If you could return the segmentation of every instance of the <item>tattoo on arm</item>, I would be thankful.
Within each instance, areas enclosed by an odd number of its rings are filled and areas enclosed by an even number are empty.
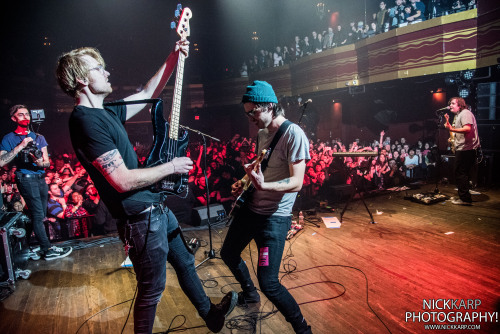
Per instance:
[[[114,150],[107,152],[99,157],[94,161],[94,166],[100,170],[105,177],[111,174],[120,166],[124,163],[123,159],[119,153],[115,148]]]
[[[276,182],[279,184],[289,184],[290,182],[290,178],[286,178],[284,179]]]
[[[6,164],[12,161],[16,155],[13,149],[12,151],[8,152],[5,153],[0,156],[0,160],[1,160]]]

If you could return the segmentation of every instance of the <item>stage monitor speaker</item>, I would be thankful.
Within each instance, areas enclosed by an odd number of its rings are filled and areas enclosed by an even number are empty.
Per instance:
[[[201,206],[193,208],[191,222],[193,226],[198,226],[207,225],[208,223],[207,206]],[[226,213],[224,208],[221,204],[217,203],[215,204],[210,204],[210,220],[212,224],[220,222],[226,218]]]

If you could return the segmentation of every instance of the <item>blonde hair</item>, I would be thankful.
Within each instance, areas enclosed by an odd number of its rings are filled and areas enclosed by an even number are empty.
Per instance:
[[[74,98],[78,96],[80,84],[79,84],[78,80],[86,80],[90,69],[89,70],[87,63],[81,58],[86,55],[91,57],[98,61],[98,63],[104,67],[105,63],[100,53],[97,49],[90,47],[82,47],[63,54],[58,61],[56,71],[56,75],[59,85],[64,92]]]

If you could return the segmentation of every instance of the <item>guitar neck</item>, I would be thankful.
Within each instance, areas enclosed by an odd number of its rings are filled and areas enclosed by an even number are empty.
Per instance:
[[[180,110],[182,94],[183,79],[185,59],[187,57],[180,51],[178,60],[176,76],[174,87],[174,91],[173,95],[171,112],[170,119],[169,138],[171,139],[178,140],[179,134],[179,128]]]
[[[252,184],[252,183],[247,174],[240,180],[243,184],[243,191],[246,191]],[[261,163],[263,160],[267,152],[267,150],[265,149],[263,150],[262,150],[260,155],[258,156],[256,160],[256,164],[254,168],[254,172],[257,168],[257,165]]]

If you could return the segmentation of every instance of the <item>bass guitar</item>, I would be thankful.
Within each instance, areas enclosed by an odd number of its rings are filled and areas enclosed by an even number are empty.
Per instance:
[[[235,201],[228,216],[228,220],[227,225],[231,223],[235,217],[237,213],[243,206],[251,193],[254,189],[253,184],[246,173],[245,175],[240,181],[242,185],[242,191]],[[267,151],[265,148],[261,153],[256,160],[256,162],[254,170],[256,170],[257,166],[262,162],[266,155]]]
[[[164,118],[161,100],[151,109],[151,113],[154,132],[154,139],[152,148],[146,158],[144,165],[150,167],[166,163],[177,157],[181,157],[186,155],[188,143],[188,133],[184,130],[180,132],[179,128],[180,110],[185,59],[186,57],[183,53],[179,51],[176,76],[172,101],[172,105],[170,119],[170,125]],[[174,174],[168,176],[153,186],[152,190],[158,192],[165,192],[177,195],[184,193],[187,195],[188,183],[188,174]],[[179,4],[176,11],[176,15],[177,27],[173,21],[172,28],[176,28],[176,32],[180,36],[181,40],[186,40],[190,33],[189,21],[192,16],[191,10],[187,7],[183,9],[181,14],[179,14],[182,8]]]

